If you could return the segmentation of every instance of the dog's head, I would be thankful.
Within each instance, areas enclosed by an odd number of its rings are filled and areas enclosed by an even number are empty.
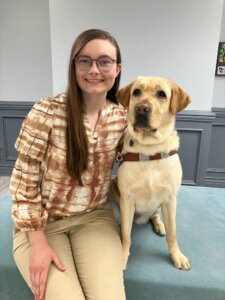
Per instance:
[[[162,127],[176,119],[173,117],[188,105],[191,101],[187,93],[186,93],[177,85],[168,79],[156,77],[138,77],[136,80],[118,91],[117,96],[118,100],[124,107],[128,109],[128,125],[130,124],[133,132],[147,131],[153,135]]]

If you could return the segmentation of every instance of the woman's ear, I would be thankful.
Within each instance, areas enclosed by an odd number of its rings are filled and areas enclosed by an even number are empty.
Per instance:
[[[119,64],[117,64],[116,77],[118,76],[118,75],[121,71],[122,66],[119,62]]]

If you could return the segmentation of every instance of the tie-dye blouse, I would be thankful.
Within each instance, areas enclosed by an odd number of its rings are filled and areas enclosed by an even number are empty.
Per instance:
[[[43,230],[47,222],[53,220],[57,220],[62,218],[76,215],[93,210],[96,207],[106,202],[112,169],[118,147],[121,143],[123,139],[126,126],[126,117],[125,112],[122,106],[109,102],[102,109],[94,132],[93,134],[86,116],[84,116],[84,121],[88,142],[89,153],[88,160],[88,170],[84,172],[82,176],[83,186],[79,186],[77,182],[68,173],[66,165],[66,94],[61,94],[55,97],[50,97],[41,99],[35,104],[23,122],[20,133],[15,145],[16,148],[19,153],[11,178],[10,187],[13,201],[12,210],[12,216],[16,226],[22,231]]]

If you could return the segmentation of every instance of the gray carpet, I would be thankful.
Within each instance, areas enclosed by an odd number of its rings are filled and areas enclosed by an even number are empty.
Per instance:
[[[179,245],[184,253],[190,260],[192,268],[190,271],[181,271],[174,268],[169,258],[165,237],[159,237],[152,230],[150,224],[138,226],[134,225],[132,233],[132,245],[130,258],[128,267],[125,273],[125,281],[127,300],[219,300],[225,300],[225,189],[182,186],[178,196],[177,223],[177,232]],[[11,203],[10,193],[0,194],[0,300],[26,300],[33,299],[33,297],[16,268],[12,256],[12,230],[13,226],[10,215]]]
[[[213,188],[193,187],[182,186],[178,198],[177,221],[177,236],[180,247],[184,254],[189,258],[192,268],[190,271],[183,271],[175,269],[170,261],[167,251],[167,247],[165,239],[154,234],[149,225],[139,226],[135,226],[132,235],[133,246],[131,250],[131,257],[129,262],[129,266],[125,275],[127,286],[127,295],[128,299],[154,300],[158,299],[163,300],[175,299],[190,300],[194,299],[215,300],[225,300],[225,190]]]

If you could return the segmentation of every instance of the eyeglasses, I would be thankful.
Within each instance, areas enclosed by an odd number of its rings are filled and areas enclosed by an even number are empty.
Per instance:
[[[93,59],[87,56],[80,56],[75,58],[75,64],[77,68],[81,71],[88,71],[91,69],[93,62],[94,61],[95,61],[98,69],[100,70],[98,71],[105,73],[110,72],[114,64],[118,62],[117,61],[111,58],[106,56],[102,56],[96,59]]]

